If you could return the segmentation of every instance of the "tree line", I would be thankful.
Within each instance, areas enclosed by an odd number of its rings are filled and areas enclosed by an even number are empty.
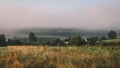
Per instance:
[[[110,39],[117,39],[117,33],[115,31],[112,31],[108,32],[108,37],[107,37],[104,36],[100,38],[96,37],[86,38],[79,36],[72,36],[68,38],[63,40],[59,39],[59,38],[52,41],[50,41],[44,40],[43,42],[39,42],[37,39],[37,36],[32,32],[29,33],[28,40],[27,42],[22,41],[16,38],[12,39],[6,39],[4,34],[0,34],[0,46],[15,45],[57,45],[61,46],[68,45],[74,45],[78,46],[89,45],[95,45],[97,41],[105,40]],[[102,44],[106,44],[108,43],[104,43]]]

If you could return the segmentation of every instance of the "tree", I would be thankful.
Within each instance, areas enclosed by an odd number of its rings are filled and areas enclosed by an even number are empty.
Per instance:
[[[89,39],[89,44],[91,45],[95,45],[98,40],[98,37],[92,37],[90,38]]]
[[[1,35],[0,36],[0,46],[5,46],[6,44],[6,39],[4,34],[3,34]]]
[[[37,42],[37,38],[34,33],[30,32],[29,37],[29,43],[33,44]]]
[[[110,31],[108,34],[108,38],[111,39],[116,39],[117,37],[117,33],[114,31]]]
[[[12,39],[8,39],[7,41],[7,45],[14,45],[15,43]]]
[[[81,37],[79,36],[74,36],[70,38],[70,44],[73,45],[80,45],[81,43]]]
[[[57,45],[60,46],[58,45],[63,46],[64,44],[64,42],[58,38],[58,39],[55,40],[55,45]]]
[[[20,40],[16,39],[8,39],[7,44],[8,45],[22,45],[23,44]]]
[[[103,37],[102,35],[101,40],[107,40],[107,39],[104,35]]]

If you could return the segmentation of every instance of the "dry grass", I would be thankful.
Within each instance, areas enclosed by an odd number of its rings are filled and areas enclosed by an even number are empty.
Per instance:
[[[120,48],[119,46],[113,47],[108,47],[96,46],[98,47],[92,46],[74,47],[58,47],[40,46],[8,46],[1,50],[0,51],[0,68],[119,68],[120,66]]]

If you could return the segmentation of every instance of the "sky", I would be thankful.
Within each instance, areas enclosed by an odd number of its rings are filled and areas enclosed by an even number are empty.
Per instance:
[[[116,29],[120,29],[119,24],[120,26],[120,0],[0,0],[0,29],[4,29],[23,28],[42,28],[46,27],[59,28],[71,28],[88,29],[111,29],[115,28]]]

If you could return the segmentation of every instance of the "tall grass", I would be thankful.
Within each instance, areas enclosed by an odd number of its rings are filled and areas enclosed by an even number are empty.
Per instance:
[[[2,48],[2,50],[0,50],[0,68],[119,68],[120,66],[120,46],[106,46],[108,47],[100,46],[88,46],[74,47],[70,46],[66,47],[58,47],[40,46],[9,46],[5,48]]]

